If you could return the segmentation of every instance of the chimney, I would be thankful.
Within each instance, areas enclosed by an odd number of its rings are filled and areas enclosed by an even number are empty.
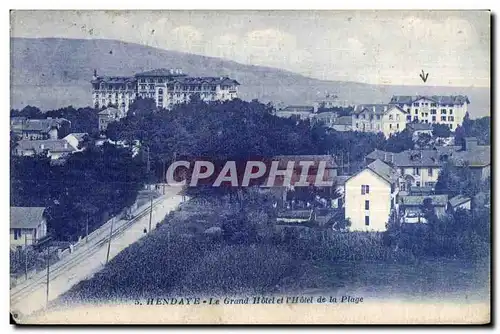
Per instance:
[[[464,140],[464,150],[469,151],[471,151],[475,149],[478,145],[478,141],[476,137],[466,137]]]
[[[387,160],[387,153],[384,153],[384,162],[388,161]]]
[[[93,76],[93,80],[96,80],[97,78],[97,71],[98,70],[94,69]]]
[[[376,107],[374,106],[372,108],[374,113],[376,111]]]
[[[390,155],[390,162],[393,163],[393,156],[395,155],[391,154]]]
[[[66,141],[64,144],[64,148],[67,149],[68,148],[68,144]]]
[[[384,111],[387,111],[388,108],[387,105],[384,105]]]

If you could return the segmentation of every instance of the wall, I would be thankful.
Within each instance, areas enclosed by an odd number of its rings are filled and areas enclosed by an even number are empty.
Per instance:
[[[439,173],[442,169],[439,167],[418,167],[419,169],[420,175],[414,175],[414,167],[403,167],[398,169],[403,176],[403,180],[405,175],[410,175],[415,179],[411,186],[417,186],[416,182],[419,181],[421,186],[426,186],[426,182],[437,182]],[[429,169],[432,169],[432,176],[429,172]]]
[[[345,207],[345,216],[351,220],[350,231],[385,231],[391,208],[391,188],[388,183],[370,170],[365,169],[361,172],[346,182]],[[361,195],[361,185],[369,185],[370,189],[369,194]],[[365,200],[370,200],[370,210],[365,210]],[[365,216],[370,216],[370,226],[365,225]]]
[[[391,108],[382,118],[382,130],[386,139],[392,134],[402,131],[406,128],[406,115],[397,108]],[[392,121],[391,119],[392,116]]]

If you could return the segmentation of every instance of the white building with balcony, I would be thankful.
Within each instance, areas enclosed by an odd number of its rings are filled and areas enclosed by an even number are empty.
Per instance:
[[[408,123],[414,121],[435,124],[446,124],[453,131],[461,124],[467,112],[468,106],[470,102],[467,96],[460,95],[444,96],[439,96],[435,95],[431,96],[393,96],[390,101],[389,104],[398,106],[406,112],[407,112],[407,119]]]
[[[185,74],[179,69],[166,69],[162,68],[135,74],[133,77],[120,77],[98,76],[95,71],[91,82],[93,91],[93,104],[95,108],[101,108],[110,106],[114,106],[125,114],[129,109],[131,104],[137,97],[153,99],[158,107],[163,108],[170,109],[177,104],[188,102],[193,94],[198,94],[201,100],[208,102],[211,101],[224,101],[234,99],[238,97],[238,86],[240,85],[236,80],[225,77],[190,77]]]

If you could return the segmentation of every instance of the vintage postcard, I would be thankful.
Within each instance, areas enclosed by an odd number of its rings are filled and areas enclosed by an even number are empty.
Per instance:
[[[10,313],[17,324],[488,324],[491,320],[491,186],[490,51],[491,12],[487,11],[159,11],[44,11],[11,10],[10,211]]]

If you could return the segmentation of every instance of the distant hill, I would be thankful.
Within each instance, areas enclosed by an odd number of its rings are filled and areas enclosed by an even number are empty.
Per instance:
[[[78,39],[44,38],[39,39],[11,38],[11,108],[21,108],[28,104],[37,106],[44,110],[72,105],[76,107],[89,106],[91,102],[90,82],[94,68],[102,75],[132,75],[137,72],[158,68],[182,68],[185,73],[195,76],[229,76],[241,82],[240,95],[242,99],[248,100],[256,98],[264,102],[272,101],[286,104],[309,104],[326,92],[334,92],[342,100],[346,100],[350,103],[369,103],[388,102],[392,95],[437,94],[450,95],[467,94],[471,101],[470,109],[471,117],[480,117],[490,114],[490,90],[486,88],[420,86],[401,86],[373,85],[354,82],[318,80],[280,69],[242,64],[228,60],[160,49],[137,44],[111,40],[98,39],[94,40]]]

